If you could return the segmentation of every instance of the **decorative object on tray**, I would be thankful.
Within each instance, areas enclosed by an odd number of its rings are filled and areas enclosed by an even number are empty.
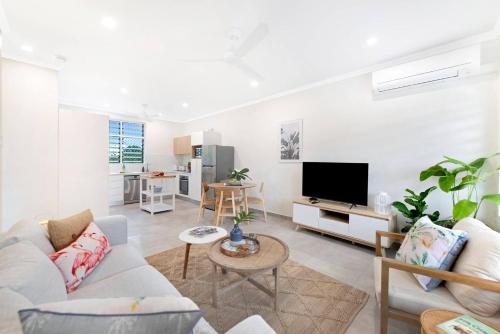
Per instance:
[[[241,242],[237,244],[235,244],[228,238],[222,241],[220,245],[221,252],[226,255],[232,257],[246,257],[250,255],[255,254],[260,251],[260,245],[259,241],[255,238],[251,238],[248,236],[243,236]]]
[[[404,196],[404,202],[414,207],[415,208],[408,208],[404,203],[397,201],[393,202],[392,205],[394,207],[406,218],[410,220],[406,222],[406,226],[402,228],[401,232],[405,233],[409,231],[412,226],[421,218],[424,216],[428,216],[431,221],[439,224],[437,221],[440,215],[439,211],[435,211],[431,214],[424,212],[428,207],[427,203],[425,202],[425,198],[433,191],[437,189],[437,187],[433,186],[418,194],[414,191],[410,189],[404,190],[411,195],[407,196]]]
[[[248,176],[249,169],[248,168],[244,168],[240,170],[234,169],[231,173],[229,177],[230,177],[224,184],[224,185],[231,186],[242,186],[241,181],[243,180],[250,179],[251,181],[251,177]]]
[[[209,234],[217,233],[218,231],[218,229],[214,227],[205,226],[201,226],[193,229],[188,233],[191,235],[197,237],[202,237]]]
[[[499,334],[498,331],[475,319],[469,315],[463,315],[456,318],[447,321],[437,325],[437,331],[442,334],[461,334],[465,333],[470,334]]]
[[[282,123],[280,126],[280,162],[298,162],[302,161],[302,152],[303,148],[302,141],[302,125],[303,121],[300,119]]]
[[[244,212],[244,211],[239,213],[235,216],[233,220],[234,224],[233,228],[230,233],[230,239],[233,245],[235,245],[244,244],[243,237],[243,233],[239,226],[244,221],[248,222],[254,219],[253,214],[252,212]]]

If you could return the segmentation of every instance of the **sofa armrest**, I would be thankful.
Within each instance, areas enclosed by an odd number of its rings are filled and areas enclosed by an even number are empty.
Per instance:
[[[116,245],[122,244],[126,244],[128,236],[127,227],[127,218],[122,215],[116,215],[112,216],[108,216],[96,218],[95,221],[96,224],[108,238],[111,246]]]
[[[254,315],[247,318],[236,325],[226,332],[226,334],[253,334],[257,333],[262,334],[277,334],[266,322],[260,315]]]
[[[376,246],[375,248],[376,256],[380,256],[385,255],[381,246],[381,238],[384,237],[397,240],[404,240],[406,234],[391,232],[377,230],[376,233]]]

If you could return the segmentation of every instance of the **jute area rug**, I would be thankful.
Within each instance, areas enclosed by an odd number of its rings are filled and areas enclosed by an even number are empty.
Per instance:
[[[266,294],[247,282],[223,294],[219,294],[218,309],[212,306],[212,280],[213,266],[206,254],[207,245],[193,245],[191,249],[186,280],[182,280],[182,275],[185,247],[179,247],[147,257],[146,260],[159,271],[179,290],[182,295],[191,299],[201,308],[204,317],[218,333],[224,333],[240,321],[254,314],[260,314],[276,332],[295,334],[344,333],[358,313],[368,301],[368,294],[288,259],[282,266],[280,272],[280,309],[277,313],[273,307],[273,300]],[[269,289],[274,289],[274,281],[271,270],[254,278]],[[233,281],[240,278],[237,274],[229,272],[223,276],[219,270],[219,286],[223,287]]]

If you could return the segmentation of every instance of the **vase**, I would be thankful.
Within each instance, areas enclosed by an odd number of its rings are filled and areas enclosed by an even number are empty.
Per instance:
[[[243,241],[243,233],[239,226],[239,224],[234,224],[233,228],[230,233],[230,239],[232,244],[241,244]]]

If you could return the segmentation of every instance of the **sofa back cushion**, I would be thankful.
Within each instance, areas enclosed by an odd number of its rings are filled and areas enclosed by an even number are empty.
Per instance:
[[[148,334],[163,333],[191,333],[193,328],[201,317],[201,313],[196,304],[187,298],[181,297],[167,296],[163,297],[131,297],[100,299],[84,299],[39,305],[34,308],[19,311],[24,334],[95,333]]]
[[[56,301],[66,300],[67,296],[65,287],[62,275],[57,268],[48,257],[38,248],[28,241],[21,241],[0,249],[0,287],[8,288],[22,295],[34,304]]]
[[[81,234],[94,219],[91,211],[88,209],[82,212],[66,218],[57,220],[49,220],[47,226],[50,240],[55,250],[58,251],[68,246],[80,236]]]
[[[464,230],[468,232],[470,239],[460,256],[453,267],[453,272],[500,282],[500,233],[493,230],[480,221],[470,217],[462,220],[455,225],[453,229]],[[446,286],[458,301],[466,308],[475,313],[484,316],[491,316],[500,310],[500,293],[492,292],[453,282],[447,282]]]
[[[451,230],[435,224],[426,216],[419,219],[409,231],[396,255],[396,259],[409,264],[419,265],[425,267],[443,270],[449,270],[462,250],[467,240],[467,234],[465,231]],[[426,291],[436,288],[442,281],[441,279],[433,278],[424,275],[414,274],[417,280]]]
[[[18,314],[19,310],[33,307],[33,305],[27,298],[20,294],[13,291],[8,288],[0,288],[0,333],[5,334],[22,334],[22,329]]]
[[[111,249],[108,239],[95,223],[90,223],[80,236],[73,243],[57,252],[50,255],[50,258],[60,270],[64,279],[67,291],[71,292],[76,290],[78,286],[83,280],[87,276],[93,271],[104,257]]]
[[[22,220],[13,225],[5,234],[0,241],[0,249],[6,247],[22,240],[27,240],[31,242],[47,255],[53,253],[54,249],[51,243],[48,238],[48,234],[45,228],[41,226],[38,222],[31,220]]]

